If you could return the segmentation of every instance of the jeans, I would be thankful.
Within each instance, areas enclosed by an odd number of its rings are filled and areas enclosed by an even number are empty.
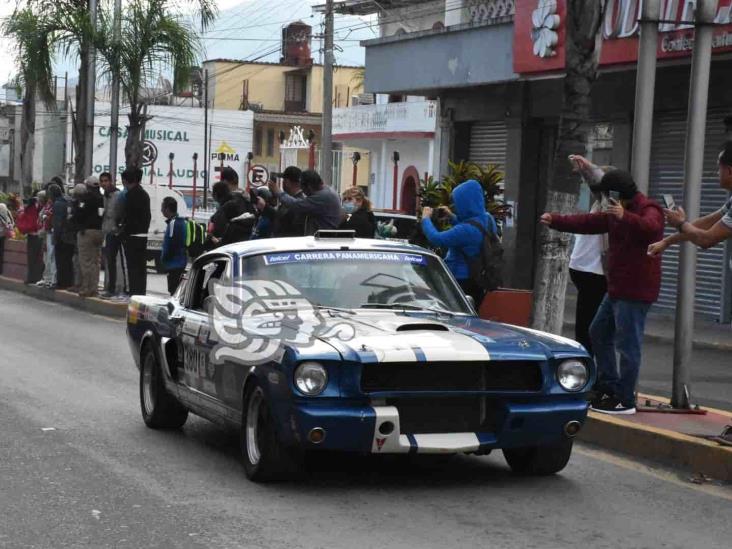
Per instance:
[[[73,256],[74,258],[74,246],[62,240],[58,240],[55,245],[54,251],[55,255],[57,279],[57,289],[65,289],[71,287],[74,283]]]
[[[104,252],[105,270],[105,290],[112,295],[117,295],[125,293],[127,288],[126,270],[123,266],[125,258],[122,252],[122,246],[119,237],[109,232],[105,237],[103,252]]]
[[[607,282],[605,276],[594,273],[574,270],[574,268],[569,270],[570,277],[578,292],[576,305],[575,326],[575,339],[584,346],[590,355],[594,355],[589,332],[589,328],[607,291]]]
[[[42,237],[36,234],[27,234],[27,269],[26,284],[34,284],[42,279],[45,266],[43,262],[43,242]]]
[[[635,407],[635,389],[639,374],[641,359],[641,349],[646,317],[651,304],[637,301],[615,299],[605,296],[590,327],[590,334],[597,366],[598,378],[595,390],[617,397],[624,406]],[[615,351],[620,355],[619,368]]]
[[[56,285],[57,279],[55,253],[53,234],[49,232],[45,234],[46,249],[45,260],[44,258],[45,267],[43,279],[48,285]]]

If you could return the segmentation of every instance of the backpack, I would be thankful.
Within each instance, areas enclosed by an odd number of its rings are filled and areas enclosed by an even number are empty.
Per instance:
[[[463,252],[463,255],[469,269],[470,280],[480,288],[485,291],[493,291],[503,285],[502,273],[504,264],[503,259],[504,249],[496,233],[485,229],[479,222],[472,220],[466,222],[479,230],[483,236],[479,253],[476,257],[470,258]]]
[[[185,220],[186,234],[185,245],[189,258],[194,259],[200,255],[205,251],[205,243],[207,235],[206,226],[203,224],[191,219]]]

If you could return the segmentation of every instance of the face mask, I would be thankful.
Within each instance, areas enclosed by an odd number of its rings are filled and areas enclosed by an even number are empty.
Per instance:
[[[356,210],[356,204],[352,202],[345,202],[343,203],[343,207],[344,211],[348,214],[353,214]]]

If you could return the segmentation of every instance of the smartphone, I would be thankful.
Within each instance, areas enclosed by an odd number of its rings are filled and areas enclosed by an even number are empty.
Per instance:
[[[620,201],[620,193],[617,191],[610,191],[608,197],[609,195],[609,198],[617,203],[621,202]]]
[[[664,202],[667,209],[671,210],[675,210],[676,206],[675,201],[673,195],[669,194],[663,194],[662,197]]]

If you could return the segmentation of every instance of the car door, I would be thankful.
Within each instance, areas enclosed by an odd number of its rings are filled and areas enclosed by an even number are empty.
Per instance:
[[[215,298],[211,292],[214,283],[227,283],[231,278],[231,259],[226,254],[201,257],[193,266],[186,296],[186,306],[182,309],[179,332],[182,371],[179,371],[179,379],[183,398],[202,410],[206,416],[211,418],[226,415],[225,407],[217,397],[217,380],[213,354],[216,341],[211,324],[211,313]]]

